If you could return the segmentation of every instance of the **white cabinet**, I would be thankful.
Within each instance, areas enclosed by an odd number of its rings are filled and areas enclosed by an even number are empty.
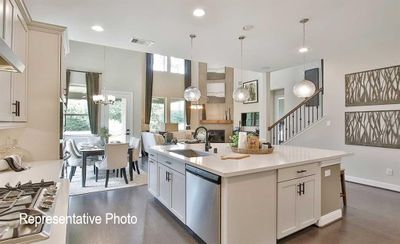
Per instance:
[[[171,185],[169,181],[168,168],[162,164],[159,163],[158,165],[159,177],[159,194],[158,199],[162,204],[168,208],[170,208],[171,204]]]
[[[184,172],[185,172],[185,164],[168,157],[162,155],[158,155],[154,152],[149,153],[148,174],[148,191],[154,196],[178,218],[184,223],[186,218],[186,180]]]
[[[0,71],[0,88],[1,86],[0,93],[0,121],[4,122],[8,122],[12,121],[14,116],[12,112],[15,111],[15,106],[13,109],[11,102],[12,98],[11,73],[2,71]]]
[[[16,8],[14,12],[14,16],[13,21],[14,21],[13,28],[13,51],[21,61],[21,62],[25,64],[25,68],[24,72],[20,73],[12,73],[12,104],[16,110],[14,114],[14,121],[27,121],[27,60],[28,30],[25,22],[19,10]]]
[[[171,211],[183,222],[185,222],[186,200],[185,193],[186,195],[185,179],[185,175],[173,170],[170,170],[171,193]]]
[[[14,1],[10,0],[4,0],[4,3],[2,11],[3,11],[3,27],[4,25],[3,33],[3,37],[4,41],[8,44],[9,47],[12,47],[13,33],[13,22],[15,5]]]
[[[19,122],[27,120],[27,64],[28,42],[28,29],[24,19],[20,11],[13,0],[0,0],[0,18],[1,22],[0,35],[26,67],[23,73],[13,73],[0,71],[0,122]]]
[[[317,221],[320,215],[320,185],[319,181],[320,175],[316,173],[316,174],[305,177],[298,178],[281,182],[278,183],[277,217],[277,238],[279,239],[313,224]]]
[[[158,162],[151,158],[149,158],[148,163],[148,189],[151,194],[156,197],[160,196],[159,195],[158,184]]]

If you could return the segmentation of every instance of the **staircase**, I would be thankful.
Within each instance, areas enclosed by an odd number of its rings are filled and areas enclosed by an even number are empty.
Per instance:
[[[297,135],[311,126],[318,121],[323,117],[323,88],[319,88],[313,95],[302,102],[273,124],[267,128],[270,134],[270,139],[271,143],[275,145],[284,143],[293,138]]]

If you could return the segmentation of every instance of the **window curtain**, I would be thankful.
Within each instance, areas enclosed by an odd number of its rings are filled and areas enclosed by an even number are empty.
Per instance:
[[[66,101],[66,107],[68,103],[69,88],[70,84],[71,71],[69,70],[68,70],[66,72],[66,87],[65,91]]]
[[[92,135],[93,134],[97,134],[98,132],[98,120],[99,112],[98,105],[93,102],[93,95],[99,94],[99,73],[92,73],[88,72],[87,74],[86,72],[86,82],[87,98],[88,110],[89,122]]]
[[[185,89],[191,86],[191,79],[192,75],[191,68],[191,60],[186,60],[185,58],[184,69],[184,81]],[[191,110],[190,105],[191,107],[191,102],[185,101],[185,108],[186,120],[186,124],[190,129],[191,119]]]
[[[146,53],[146,76],[145,95],[145,123],[146,125],[150,124],[151,110],[152,101],[153,85],[153,65],[154,59],[153,54],[149,53]]]

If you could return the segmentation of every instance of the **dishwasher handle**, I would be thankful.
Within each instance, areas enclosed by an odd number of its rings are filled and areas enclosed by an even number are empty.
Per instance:
[[[216,184],[220,185],[221,183],[221,177],[217,175],[213,174],[209,172],[189,165],[186,165],[186,171],[203,179],[213,183]]]

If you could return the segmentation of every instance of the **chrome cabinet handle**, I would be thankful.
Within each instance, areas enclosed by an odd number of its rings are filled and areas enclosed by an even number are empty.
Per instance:
[[[164,162],[170,165],[173,164],[169,161],[166,161]]]
[[[302,186],[302,193],[304,196],[305,192],[305,184],[303,181]]]
[[[150,154],[150,156],[154,157],[155,155],[154,154]]]
[[[298,170],[297,173],[302,173],[307,172],[307,170]]]
[[[298,184],[297,187],[298,188],[297,191],[298,195],[301,196],[301,184]]]

